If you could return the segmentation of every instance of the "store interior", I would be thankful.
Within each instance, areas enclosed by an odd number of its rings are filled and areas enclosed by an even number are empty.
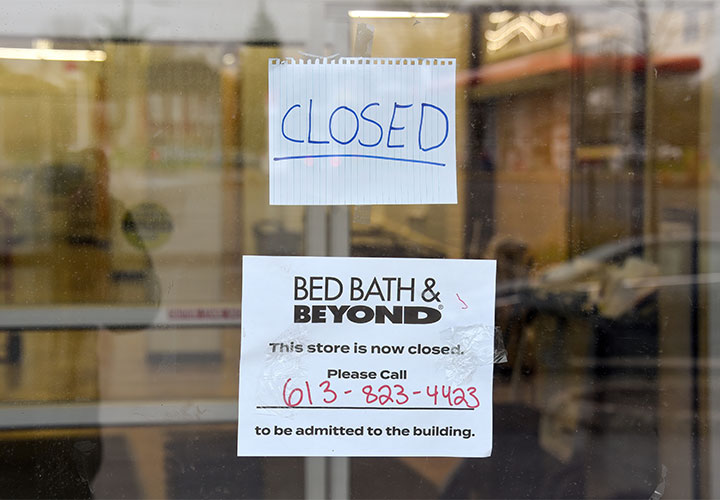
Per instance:
[[[2,454],[0,489],[14,496],[66,495],[123,498],[307,498],[315,495],[358,498],[648,498],[661,486],[668,497],[712,497],[720,493],[715,452],[718,431],[717,312],[720,230],[718,215],[718,86],[714,3],[620,3],[616,10],[581,3],[541,11],[521,5],[501,9],[462,2],[433,16],[371,15],[343,2],[317,4],[322,35],[288,40],[274,23],[287,14],[258,5],[244,34],[234,41],[158,40],[140,33],[130,37],[7,36],[0,38],[0,411]],[[496,329],[508,361],[494,365],[494,449],[492,458],[238,458],[235,453],[243,255],[326,255],[497,260]],[[457,205],[270,206],[267,131],[267,59],[355,56],[456,59]],[[46,467],[66,478],[49,486],[23,476]]]

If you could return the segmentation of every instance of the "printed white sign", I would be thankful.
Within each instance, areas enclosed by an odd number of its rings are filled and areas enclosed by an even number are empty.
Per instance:
[[[457,203],[455,127],[455,59],[406,59],[342,58],[338,60],[269,60],[269,130],[270,204],[289,205],[402,204]]]
[[[241,346],[238,426],[238,456],[421,456],[482,457],[490,455],[492,444],[492,385],[494,337],[495,261],[368,258],[279,257],[244,256],[243,263],[242,338]]]

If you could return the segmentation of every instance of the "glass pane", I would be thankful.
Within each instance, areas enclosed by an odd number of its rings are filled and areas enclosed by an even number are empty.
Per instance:
[[[268,207],[265,121],[266,59],[283,53],[275,44],[74,42],[58,39],[8,39],[0,68],[3,74],[0,101],[1,144],[2,288],[0,390],[4,412],[1,490],[12,497],[204,497],[256,498],[262,496],[298,497],[303,495],[303,460],[235,459],[235,432],[242,254],[249,253],[296,255],[303,251],[303,211]],[[289,484],[272,481],[273,473],[298,478]],[[46,60],[20,59],[31,52],[51,54]]]
[[[720,497],[718,423],[720,221],[719,169],[718,2],[560,2],[546,8],[522,1],[504,9],[480,0],[451,4],[316,1],[234,2],[65,2],[52,11],[41,0],[9,1],[0,32],[0,441],[0,492],[7,497],[254,498],[715,498]],[[488,459],[380,457],[346,458],[237,458],[235,452],[243,254],[497,259],[496,329],[508,361],[494,365],[494,453]],[[268,202],[267,59],[336,57],[456,58],[457,205],[388,205],[341,207],[270,206]]]

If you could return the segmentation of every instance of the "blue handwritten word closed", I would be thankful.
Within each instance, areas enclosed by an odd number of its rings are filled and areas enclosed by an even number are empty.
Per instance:
[[[274,161],[291,160],[305,158],[349,157],[375,159],[443,166],[446,164],[422,158],[423,154],[442,147],[447,142],[450,129],[448,113],[438,105],[428,102],[368,102],[361,106],[340,104],[323,108],[313,104],[314,99],[310,98],[305,101],[291,103],[281,110],[279,127],[283,140],[288,143],[312,145],[312,151],[306,154],[275,157]],[[388,151],[405,150],[410,154],[387,156]],[[352,153],[337,152],[337,146],[348,147]],[[359,154],[356,145],[366,148]],[[327,154],[321,151],[325,144],[328,148]]]

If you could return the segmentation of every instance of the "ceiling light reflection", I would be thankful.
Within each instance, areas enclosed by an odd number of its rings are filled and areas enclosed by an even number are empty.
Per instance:
[[[102,62],[107,59],[107,55],[105,51],[99,50],[58,49],[42,48],[14,48],[0,47],[0,59],[35,60],[64,61],[93,62]]]
[[[406,11],[358,10],[348,11],[348,15],[353,18],[431,18],[447,18],[451,14],[443,12],[414,12]]]

